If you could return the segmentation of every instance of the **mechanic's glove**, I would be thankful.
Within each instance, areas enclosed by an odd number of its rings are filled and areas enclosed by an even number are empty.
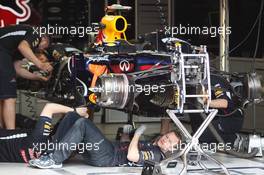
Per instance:
[[[130,134],[132,132],[133,128],[133,126],[129,124],[125,125],[123,127],[123,133],[126,134]]]
[[[139,135],[139,136],[143,134],[147,127],[145,126],[147,125],[141,125],[137,130],[136,128],[135,135]]]

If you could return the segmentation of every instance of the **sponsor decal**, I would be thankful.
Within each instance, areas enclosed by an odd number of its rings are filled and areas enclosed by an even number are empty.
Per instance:
[[[130,68],[130,64],[127,60],[123,60],[119,63],[119,67],[123,72],[127,72]]]
[[[89,95],[89,101],[93,103],[94,104],[96,104],[96,97],[95,93],[93,93]]]
[[[20,13],[19,13],[10,7],[7,7],[0,4],[0,27],[3,27],[11,25],[18,24],[21,22],[24,22],[28,20],[31,14],[31,10],[28,4],[29,0],[16,0],[16,5],[20,8],[22,12]]]

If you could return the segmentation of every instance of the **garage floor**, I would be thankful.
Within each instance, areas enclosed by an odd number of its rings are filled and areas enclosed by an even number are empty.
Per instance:
[[[103,175],[107,174],[116,175],[141,175],[141,168],[135,167],[137,168],[125,167],[116,167],[108,168],[110,167],[102,168],[94,167],[85,165],[81,160],[72,160],[68,163],[61,169],[48,169],[50,170],[37,169],[29,167],[25,164],[19,163],[0,163],[0,169],[1,175],[61,175]],[[257,158],[249,160],[245,159],[241,159],[235,158],[231,156],[223,154],[215,154],[214,157],[218,160],[222,162],[230,171],[231,175],[264,175],[264,158]],[[214,173],[207,173],[203,171],[198,167],[193,166],[189,166],[188,170],[188,174],[194,175],[205,174],[216,174]],[[180,170],[176,167],[177,168],[167,169],[162,168],[164,174],[177,174]],[[207,161],[205,163],[207,167],[218,171],[218,166]],[[218,172],[217,174],[223,174]]]
[[[101,168],[89,166],[82,162],[81,158],[77,157],[65,164],[62,169],[53,169],[51,170],[35,169],[27,166],[27,164],[19,163],[0,163],[0,175],[108,175],[141,175],[142,168],[134,167],[116,167],[108,168],[110,167]],[[230,171],[231,175],[264,175],[264,158],[244,159],[240,159],[229,155],[217,153],[213,155],[216,159],[222,162]],[[117,128],[123,126],[123,124],[97,124],[101,131],[106,135],[108,139],[113,140],[115,139]],[[144,123],[147,125],[147,129],[145,133],[148,136],[153,134],[159,132],[160,127],[160,123]],[[188,168],[188,174],[194,175],[205,174],[214,174],[201,171],[200,167],[190,166]],[[175,174],[179,173],[181,169],[181,165],[177,164],[180,165],[175,168],[169,169],[162,167],[163,174]],[[209,161],[204,161],[205,165],[209,168],[216,170],[218,170],[219,167]],[[217,174],[222,174],[218,172]]]

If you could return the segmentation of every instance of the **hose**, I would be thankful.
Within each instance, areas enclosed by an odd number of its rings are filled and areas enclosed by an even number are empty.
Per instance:
[[[236,112],[241,110],[242,111],[244,110],[240,108],[237,108],[235,109],[231,112],[227,114],[221,115],[223,114],[218,114],[215,116],[223,117],[227,117],[232,115],[236,113]],[[244,112],[243,111],[243,113],[244,113]]]

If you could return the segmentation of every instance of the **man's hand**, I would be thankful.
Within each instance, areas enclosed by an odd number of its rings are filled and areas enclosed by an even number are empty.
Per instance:
[[[43,82],[47,82],[49,79],[50,78],[46,77],[38,75],[38,79]]]
[[[145,126],[147,125],[142,125],[135,131],[135,135],[141,136],[143,134],[147,127]]]
[[[78,107],[77,109],[76,107],[76,112],[81,116],[86,118],[90,117],[89,116],[88,112],[87,107]]]
[[[35,73],[35,74],[37,78],[35,79],[43,82],[48,82],[46,81],[50,80],[52,74],[51,73],[47,76],[43,76],[39,73]]]
[[[25,70],[22,66],[23,62],[21,61],[17,61],[13,63],[15,64],[14,65],[17,75],[23,78],[31,80],[44,81],[44,82],[48,81],[51,77],[51,73],[49,76],[45,77],[40,74],[41,73],[33,72],[35,73],[29,72],[26,68]]]
[[[198,103],[202,105],[202,106],[206,104],[208,100],[208,98],[207,97],[203,97],[202,99],[202,97],[198,97],[197,99]]]
[[[50,63],[39,63],[41,64],[36,64],[36,65],[39,69],[47,72],[51,72],[53,69],[53,68]]]

